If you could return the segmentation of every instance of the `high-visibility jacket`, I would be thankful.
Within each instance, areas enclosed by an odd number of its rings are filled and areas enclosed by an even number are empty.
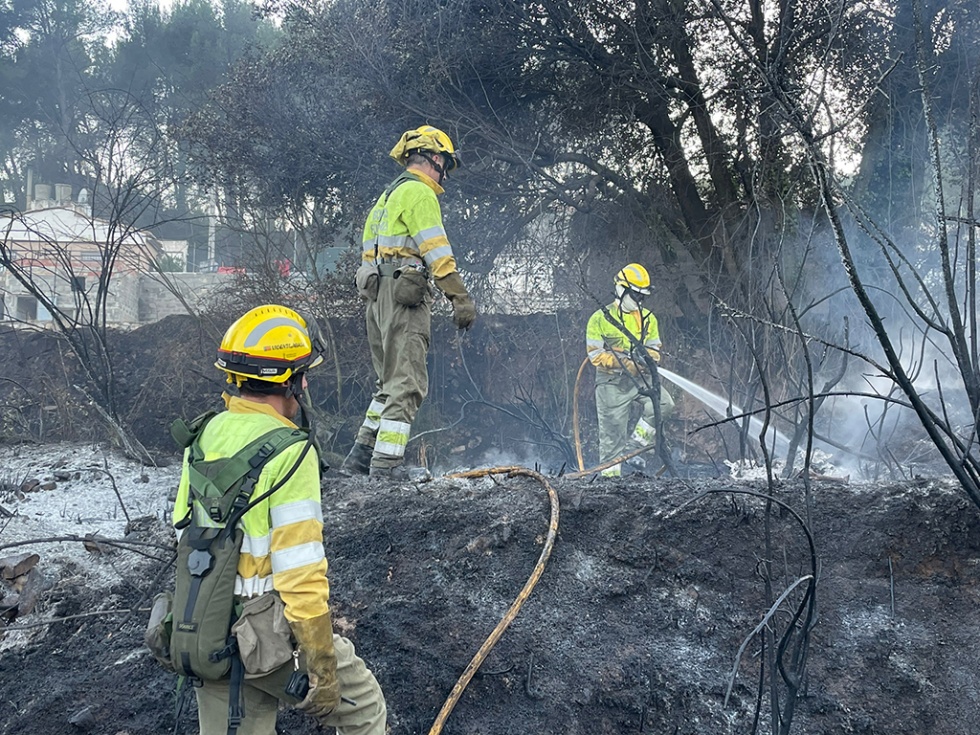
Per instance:
[[[283,486],[245,513],[239,522],[244,534],[234,594],[247,598],[276,590],[284,603],[286,618],[291,621],[314,618],[329,612],[329,586],[324,548],[319,465],[315,447],[311,447],[297,469]],[[211,418],[198,441],[206,461],[232,456],[263,434],[282,426],[296,428],[295,424],[279,414],[269,405],[224,394],[227,410]],[[285,448],[265,465],[253,491],[253,498],[260,496],[281,480],[291,469],[307,443],[302,441]],[[190,512],[188,505],[189,479],[186,451],[173,516],[175,526]]]
[[[655,359],[659,360],[659,352],[662,346],[657,319],[650,311],[641,307],[638,311],[624,313],[620,309],[616,302],[605,307],[613,321],[608,320],[602,310],[598,310],[590,317],[586,332],[586,344],[589,360],[599,370],[606,372],[621,373],[626,365],[630,364],[630,353],[632,344],[621,328],[625,328],[640,344],[644,345]]]
[[[408,170],[399,177],[404,182],[383,192],[367,217],[362,238],[363,248],[362,259],[369,263],[377,260],[420,261],[424,263],[433,278],[439,279],[457,270],[455,258],[444,228],[437,196],[445,191],[439,184],[421,172]]]

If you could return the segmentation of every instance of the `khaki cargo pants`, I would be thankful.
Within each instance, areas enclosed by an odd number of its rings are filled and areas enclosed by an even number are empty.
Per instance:
[[[338,708],[323,720],[323,724],[336,728],[339,735],[384,735],[386,728],[386,703],[378,682],[361,658],[357,656],[352,643],[344,637],[334,634],[338,679],[342,696],[357,703],[353,705],[342,701]],[[245,714],[237,735],[276,735],[276,719],[280,701],[275,695],[253,685],[246,679],[243,686],[243,694]],[[226,681],[206,682],[196,690],[201,735],[226,735],[228,725],[229,685]]]
[[[640,393],[635,380],[629,375],[597,371],[595,392],[600,444],[600,464],[625,453],[631,440],[638,446],[645,446],[654,442],[656,428],[654,407],[651,398]],[[661,418],[665,419],[674,411],[674,401],[668,392],[661,385],[660,396]],[[641,407],[641,414],[630,435],[629,429],[630,412],[634,402]],[[602,473],[611,476],[619,476],[621,469],[620,465],[615,465]]]
[[[432,296],[428,294],[418,306],[410,307],[397,303],[394,296],[397,278],[381,276],[377,301],[368,301],[366,311],[367,334],[376,380],[376,388],[355,442],[374,448],[371,466],[386,468],[402,464],[412,424],[428,391],[427,356],[430,340]]]

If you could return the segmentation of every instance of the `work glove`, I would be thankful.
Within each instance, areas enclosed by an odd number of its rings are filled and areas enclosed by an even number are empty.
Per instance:
[[[475,306],[466,289],[458,272],[454,271],[440,279],[436,279],[435,283],[440,289],[449,298],[453,308],[454,314],[453,320],[457,328],[466,330],[470,328],[475,321],[477,315]]]
[[[661,356],[659,351],[645,346],[634,347],[632,351],[633,359],[641,365],[646,365],[646,356],[649,355],[654,361],[659,363]]]
[[[627,358],[622,360],[623,366],[628,373],[633,376],[637,376],[639,373],[639,368],[637,364],[634,360]]]
[[[292,632],[305,656],[310,683],[310,688],[304,700],[296,707],[318,719],[328,716],[340,704],[340,694],[337,676],[337,661],[334,649],[331,617],[329,611],[325,614],[311,619],[289,622]]]

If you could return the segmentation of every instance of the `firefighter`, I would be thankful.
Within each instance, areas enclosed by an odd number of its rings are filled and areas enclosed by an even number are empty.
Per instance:
[[[645,350],[654,361],[659,362],[662,344],[657,319],[641,302],[651,293],[651,281],[648,271],[640,264],[632,263],[619,270],[614,279],[616,299],[603,309],[597,310],[589,319],[586,336],[587,356],[596,369],[595,394],[599,430],[600,464],[626,453],[630,440],[641,446],[649,445],[654,441],[656,429],[654,406],[650,397],[641,393],[641,387],[650,385],[649,378],[641,373],[646,370],[645,357],[636,350]],[[666,418],[674,410],[674,402],[669,393],[661,387],[659,397],[661,417]],[[620,476],[623,472],[622,462],[602,471],[605,476]],[[640,416],[630,434],[630,411],[635,404],[640,407]],[[627,463],[627,470],[643,469],[644,464],[639,456]]]
[[[385,189],[369,214],[364,228],[362,262],[356,277],[358,289],[366,303],[366,326],[376,380],[375,390],[354,444],[341,467],[342,473],[394,479],[427,480],[427,470],[404,465],[404,454],[414,420],[428,390],[426,358],[430,339],[431,306],[433,301],[432,283],[446,295],[452,304],[454,324],[460,329],[469,329],[477,317],[475,307],[458,272],[453,251],[445,232],[438,200],[447,176],[461,165],[450,136],[435,127],[425,125],[404,133],[389,154],[406,170]]]
[[[329,600],[328,564],[324,554],[319,462],[315,445],[303,441],[287,447],[263,467],[251,496],[255,499],[282,481],[281,487],[244,513],[240,522],[244,534],[233,593],[243,619],[249,610],[259,611],[250,630],[262,640],[253,642],[252,650],[274,649],[282,635],[289,647],[295,640],[308,672],[310,688],[302,701],[284,696],[283,676],[258,677],[250,673],[241,632],[238,638],[246,673],[241,687],[245,713],[238,730],[239,735],[275,735],[279,700],[294,704],[343,735],[383,735],[386,727],[386,704],[378,682],[346,638],[333,633]],[[300,416],[305,424],[307,371],[322,361],[315,328],[296,312],[281,305],[267,305],[250,310],[229,327],[219,347],[216,367],[225,372],[229,383],[237,388],[223,394],[226,409],[205,424],[197,444],[207,460],[234,456],[258,438],[281,426],[296,428]],[[229,680],[205,681],[196,689],[201,735],[225,735],[229,727]],[[186,453],[174,511],[174,524],[180,534],[191,510],[188,500],[192,475]],[[279,669],[287,676],[295,668],[292,661]],[[260,611],[274,610],[271,621]]]

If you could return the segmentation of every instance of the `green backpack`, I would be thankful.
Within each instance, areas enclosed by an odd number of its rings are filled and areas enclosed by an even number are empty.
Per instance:
[[[199,442],[203,430],[215,413],[201,415],[190,424],[178,419],[171,427],[171,434],[180,446],[191,449],[188,454],[189,487],[187,516],[175,525],[183,531],[177,546],[176,584],[172,604],[172,626],[169,650],[172,665],[178,674],[191,679],[216,680],[226,678],[238,659],[236,642],[230,631],[235,619],[234,589],[243,536],[237,523],[248,510],[280,488],[298,468],[312,445],[309,432],[282,426],[261,436],[230,457],[206,461]],[[285,477],[269,490],[253,500],[251,495],[264,466],[286,448],[301,441],[307,442],[305,448]]]

